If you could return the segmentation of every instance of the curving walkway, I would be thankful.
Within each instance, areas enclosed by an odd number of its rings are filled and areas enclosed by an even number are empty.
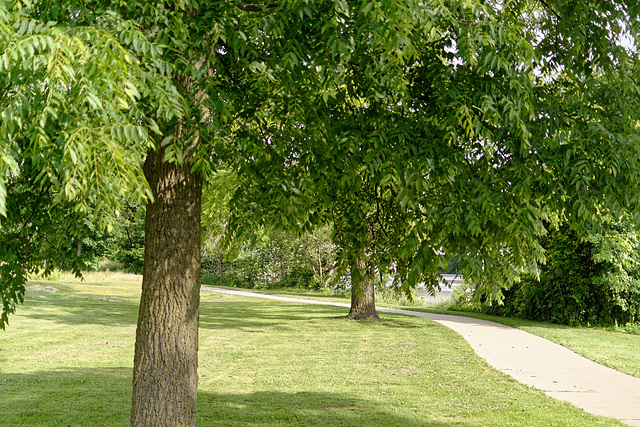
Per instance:
[[[493,322],[460,316],[437,314],[379,307],[377,311],[427,318],[437,322],[459,333],[471,346],[477,354],[498,370],[509,375],[523,383],[541,390],[552,397],[569,402],[589,413],[618,419],[631,426],[640,426],[640,379],[601,365],[584,358],[562,346],[524,331]],[[244,291],[229,290],[204,286],[202,289],[223,293],[301,303],[329,305],[349,308],[349,304],[266,295]]]

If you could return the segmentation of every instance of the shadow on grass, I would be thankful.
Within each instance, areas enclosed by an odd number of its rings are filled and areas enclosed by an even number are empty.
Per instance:
[[[316,320],[341,321],[348,313],[348,308],[292,302],[284,302],[243,297],[234,297],[217,301],[209,301],[205,297],[200,303],[200,328],[209,329],[218,329],[287,330],[295,328],[295,322]],[[137,323],[139,304],[137,299],[118,297],[104,297],[74,293],[34,291],[29,293],[26,305],[33,308],[28,314],[24,313],[28,318],[70,325],[131,326]],[[371,322],[381,326],[403,328],[419,327],[410,321],[402,321],[401,317],[380,313],[383,320]],[[46,307],[55,307],[55,310],[41,310],[37,307],[41,304]]]
[[[386,409],[380,402],[370,401],[347,395],[319,392],[306,392],[294,393],[263,391],[244,395],[230,394],[214,394],[200,393],[198,403],[198,425],[203,426],[299,426],[405,426],[409,427],[418,426],[448,426],[454,424],[458,426],[471,426],[472,424],[461,423],[459,419],[450,423],[407,417]]]
[[[0,426],[117,426],[128,425],[131,395],[131,368],[116,368],[72,369],[24,374],[0,373]],[[278,391],[262,391],[246,394],[209,393],[200,391],[198,398],[198,426],[328,426],[335,425],[360,427],[374,425],[399,426],[446,426],[450,424],[441,422],[408,418],[386,409],[380,402],[369,401],[349,395],[314,392],[289,393]],[[466,426],[459,419],[451,424]]]
[[[23,312],[21,314],[31,319],[48,321],[62,324],[73,325],[131,326],[137,323],[139,304],[138,300],[119,298],[110,299],[80,294],[69,294],[62,292],[32,292],[24,303],[31,308],[28,314]],[[200,301],[200,327],[214,329],[230,329],[246,327],[259,328],[276,328],[290,321],[304,321],[313,318],[328,318],[341,315],[343,310],[320,306],[280,303],[276,301],[251,300],[247,301],[233,299],[217,302]],[[48,308],[40,310],[40,306]],[[54,310],[48,309],[55,306]]]
[[[131,396],[132,369],[128,368],[102,368],[82,369],[71,368],[63,370],[37,372],[32,374],[0,373],[0,426],[105,426],[128,425]]]
[[[72,325],[84,325],[127,326],[137,324],[139,302],[133,299],[117,297],[112,298],[77,294],[30,292],[25,300],[25,306],[30,306],[34,308],[30,313],[24,315],[32,319],[43,320]],[[39,310],[35,307],[41,303],[48,307],[55,307],[55,310]]]
[[[232,300],[216,302],[201,301],[200,310],[200,327],[210,329],[223,329],[249,327],[258,328],[271,327],[288,329],[294,326],[283,326],[292,321],[306,321],[314,319],[331,319],[347,314],[344,309],[332,307],[289,303],[270,300],[266,301],[257,299],[238,301]]]
[[[344,319],[349,312],[348,308],[302,303],[283,302],[271,300],[256,299],[238,301],[232,300],[216,302],[202,301],[200,308],[200,328],[209,329],[251,329],[255,331],[271,329],[276,330],[287,330],[296,328],[296,322],[303,321],[354,321]],[[359,324],[369,323],[392,328],[410,328],[425,327],[434,325],[423,323],[418,325],[410,319],[404,319],[399,315],[390,315],[386,313],[380,313],[382,320],[374,321],[358,321]]]

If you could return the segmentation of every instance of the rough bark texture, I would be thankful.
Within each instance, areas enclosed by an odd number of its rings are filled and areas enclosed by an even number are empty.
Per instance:
[[[183,166],[163,162],[164,151],[156,152],[150,151],[144,167],[144,172],[153,192],[154,202],[147,205],[145,227],[145,263],[135,349],[131,422],[132,426],[196,426],[198,325],[201,276],[200,267],[200,221],[202,184],[200,178],[191,172],[187,161]]]
[[[347,318],[356,320],[365,319],[379,319],[375,306],[375,297],[374,274],[364,261],[359,260],[355,263],[359,270],[359,274],[352,274],[351,299],[351,307]]]

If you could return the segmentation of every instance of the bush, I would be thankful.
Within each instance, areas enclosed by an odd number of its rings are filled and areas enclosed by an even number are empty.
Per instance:
[[[539,279],[529,276],[523,277],[522,281],[504,293],[504,305],[485,306],[483,310],[488,313],[563,324],[602,325],[624,324],[636,321],[640,312],[640,289],[638,282],[637,260],[639,247],[635,230],[628,224],[619,224],[608,225],[606,232],[582,237],[566,225],[550,232],[544,244],[547,256],[547,264],[542,266]]]

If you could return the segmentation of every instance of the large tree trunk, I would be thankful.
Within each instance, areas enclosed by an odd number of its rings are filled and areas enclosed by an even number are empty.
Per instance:
[[[358,259],[355,263],[355,268],[352,272],[351,301],[351,307],[347,318],[356,320],[365,319],[379,319],[375,306],[375,297],[374,274],[372,270],[365,261]]]
[[[144,166],[144,172],[152,190],[154,201],[147,206],[145,226],[145,249],[144,272],[135,347],[131,425],[136,426],[196,426],[198,324],[201,277],[200,264],[200,224],[202,183],[198,175],[191,172],[189,162],[185,161],[183,166],[164,162],[164,149],[158,152],[150,151]]]

